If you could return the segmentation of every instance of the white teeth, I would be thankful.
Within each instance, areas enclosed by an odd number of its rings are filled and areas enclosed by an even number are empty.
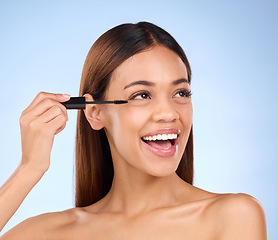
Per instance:
[[[162,136],[162,140],[167,140],[168,139],[168,135],[164,134]]]
[[[143,137],[143,141],[144,140],[150,141],[161,140],[175,139],[179,136],[176,134],[157,134],[159,135],[149,136]]]

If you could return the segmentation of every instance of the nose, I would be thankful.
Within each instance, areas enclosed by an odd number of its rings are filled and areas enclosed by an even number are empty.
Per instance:
[[[165,123],[170,122],[174,122],[179,119],[179,115],[178,113],[170,103],[171,102],[165,101],[159,101],[154,107],[154,109],[152,117],[153,121],[158,122]]]

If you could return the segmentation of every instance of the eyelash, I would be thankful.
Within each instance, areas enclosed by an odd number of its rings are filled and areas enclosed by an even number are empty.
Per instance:
[[[185,89],[181,89],[177,91],[175,95],[178,93],[181,93],[185,96],[182,96],[188,98],[191,97],[192,93],[192,92]]]
[[[128,100],[136,100],[135,98],[141,95],[141,96],[143,95],[147,95],[147,98],[145,97],[146,98],[141,98],[143,99],[151,98],[150,93],[147,91],[143,91],[133,94],[131,97],[130,96]],[[191,97],[192,93],[192,92],[185,89],[182,89],[178,90],[175,94],[175,95],[179,93],[181,93],[184,95],[179,97],[184,97],[188,98]]]

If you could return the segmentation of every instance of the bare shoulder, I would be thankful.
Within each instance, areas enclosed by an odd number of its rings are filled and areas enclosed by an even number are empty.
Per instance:
[[[218,222],[218,227],[219,225],[218,232],[219,232],[218,236],[223,236],[219,239],[227,240],[232,239],[242,239],[246,240],[250,239],[255,240],[266,240],[266,224],[264,211],[260,203],[253,197],[249,195],[240,193],[238,194],[219,194],[210,205],[207,210],[210,214],[208,215],[213,216],[212,220]]]
[[[77,209],[73,208],[65,211],[60,212],[56,212],[43,214],[33,217],[27,219],[16,226],[3,235],[0,239],[3,240],[9,240],[18,239],[16,240],[27,239],[31,240],[34,239],[38,240],[41,239],[63,239],[57,236],[63,233],[62,229],[67,229],[77,224],[82,214],[82,210]]]

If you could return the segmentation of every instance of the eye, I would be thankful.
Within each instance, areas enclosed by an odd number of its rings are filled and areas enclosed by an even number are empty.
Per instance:
[[[132,95],[129,99],[130,100],[138,100],[151,99],[150,93],[146,91],[142,91],[137,93],[136,93]]]
[[[192,92],[185,89],[181,89],[179,90],[175,93],[174,97],[176,97],[181,98],[179,97],[186,98],[190,98],[190,97],[192,94]]]

